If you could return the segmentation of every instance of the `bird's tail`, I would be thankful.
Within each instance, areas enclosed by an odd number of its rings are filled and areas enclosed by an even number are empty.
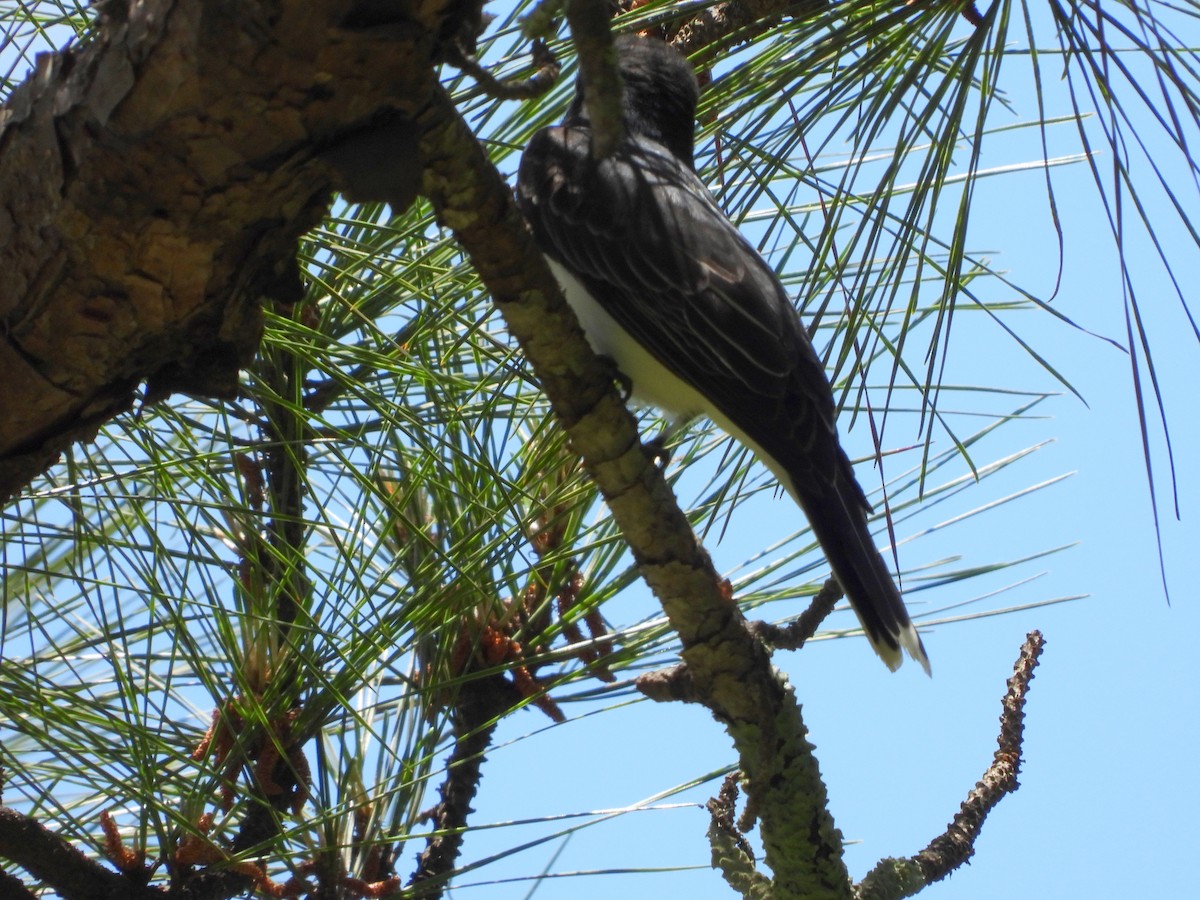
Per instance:
[[[930,664],[920,637],[912,623],[886,563],[875,545],[868,528],[865,504],[860,487],[852,480],[807,490],[794,479],[789,479],[794,485],[793,494],[804,510],[837,579],[856,614],[874,650],[893,672],[901,665],[903,649],[930,675]]]

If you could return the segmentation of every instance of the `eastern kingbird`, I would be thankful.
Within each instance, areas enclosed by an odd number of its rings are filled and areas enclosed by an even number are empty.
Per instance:
[[[705,414],[756,454],[803,509],[875,651],[893,671],[902,663],[901,647],[929,672],[927,655],[867,526],[869,504],[838,441],[832,391],[799,317],[777,276],[723,213],[694,171],[693,136],[698,89],[690,64],[672,47],[656,39],[622,36],[616,42],[623,87],[624,140],[610,156],[599,161],[591,155],[592,132],[581,83],[562,125],[539,130],[523,153],[518,176],[519,203],[537,241],[596,353],[611,358],[638,400],[658,407],[678,421]]]

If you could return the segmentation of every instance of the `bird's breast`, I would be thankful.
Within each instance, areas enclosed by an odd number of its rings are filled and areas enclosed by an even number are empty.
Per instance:
[[[590,292],[583,283],[556,261],[548,258],[548,263],[568,302],[577,317],[594,352],[611,359],[623,376],[629,380],[635,402],[658,408],[674,421],[686,421],[700,415],[709,415],[714,411],[711,403],[694,388],[660,362],[656,357],[625,330]]]

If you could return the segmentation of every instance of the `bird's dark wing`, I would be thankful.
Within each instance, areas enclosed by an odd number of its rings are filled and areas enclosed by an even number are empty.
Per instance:
[[[627,139],[614,155],[598,163],[590,158],[590,129],[560,125],[537,133],[522,159],[518,188],[522,207],[542,250],[576,275],[605,310],[661,363],[709,398],[718,409],[798,481],[850,482],[864,511],[868,506],[837,443],[833,398],[823,368],[777,277],[722,212],[696,175],[658,143],[642,138]]]
[[[928,670],[927,657],[885,563],[872,541],[866,514],[870,508],[838,441],[831,388],[798,316],[774,273],[728,220],[691,169],[657,142],[632,134],[611,157],[596,163],[590,156],[590,129],[570,125],[544,129],[533,138],[522,159],[518,181],[519,201],[541,249],[573,275],[613,319],[664,366],[696,390],[778,473],[804,510],[873,646],[893,669],[899,665],[901,645]]]

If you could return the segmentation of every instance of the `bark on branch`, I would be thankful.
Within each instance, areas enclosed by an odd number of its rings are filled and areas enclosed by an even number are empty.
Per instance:
[[[35,71],[0,111],[0,380],[5,387],[0,427],[0,499],[7,498],[51,464],[73,440],[89,439],[106,419],[131,406],[142,381],[151,399],[179,391],[225,397],[236,391],[238,370],[258,347],[263,296],[286,301],[300,296],[296,241],[325,214],[338,171],[322,154],[385,119],[388,128],[413,118],[434,84],[433,63],[465,8],[448,0],[392,4],[383,17],[375,4],[338,0],[238,0],[144,0],[128,5],[109,2],[92,41],[59,54],[39,56]]]
[[[406,888],[411,896],[431,899],[443,896],[458,859],[468,822],[468,816],[482,777],[482,766],[500,718],[515,705],[519,697],[508,682],[499,674],[467,681],[460,687],[454,706],[455,747],[447,762],[445,779],[439,790],[441,799],[428,814],[435,831],[418,857],[418,866]]]
[[[33,819],[0,806],[0,857],[14,862],[30,874],[53,889],[66,900],[150,900],[164,896],[159,890],[136,885],[123,875],[113,871],[101,863],[86,856],[61,837],[45,828]]]

